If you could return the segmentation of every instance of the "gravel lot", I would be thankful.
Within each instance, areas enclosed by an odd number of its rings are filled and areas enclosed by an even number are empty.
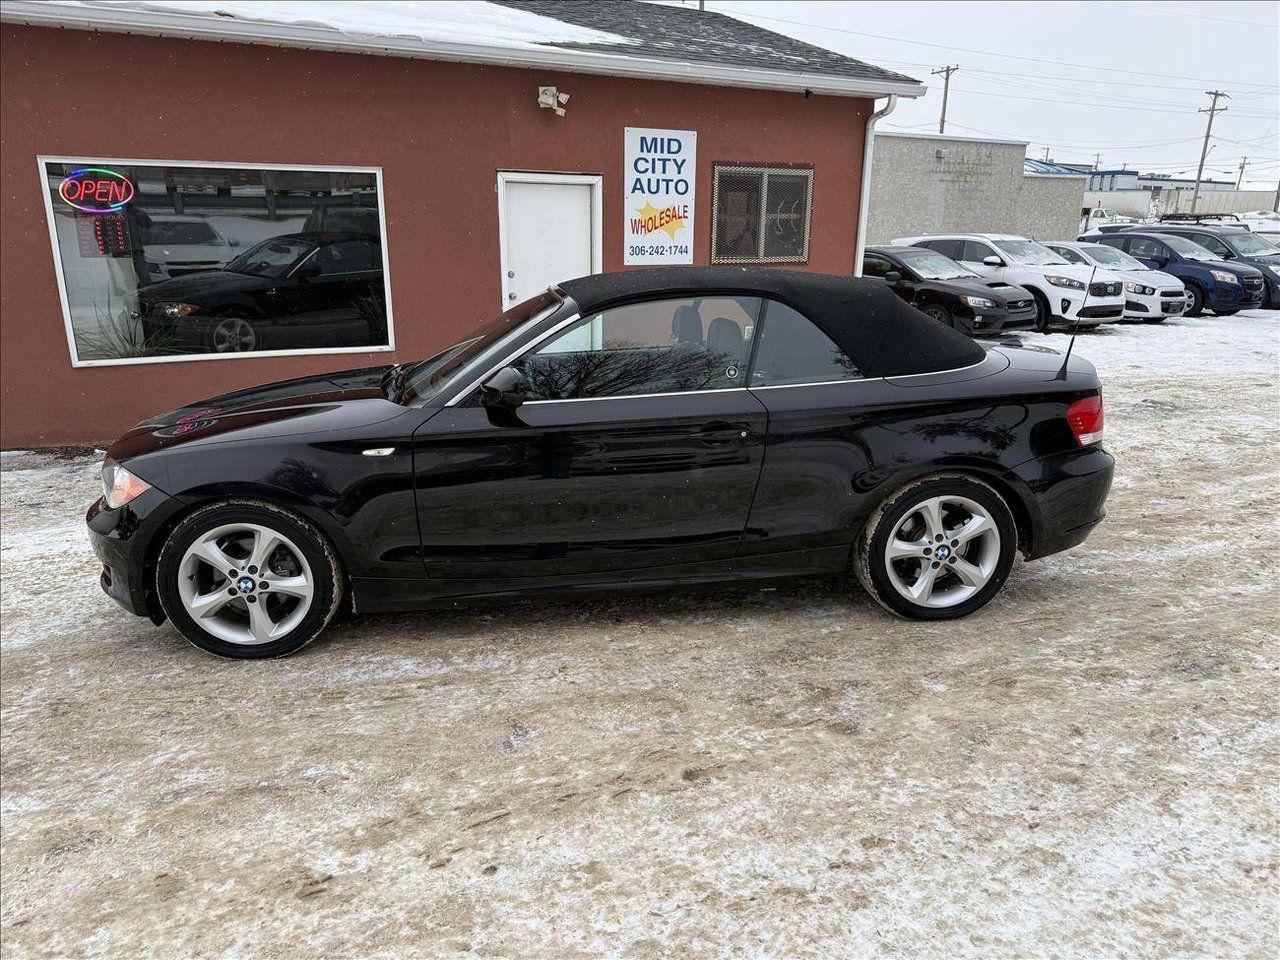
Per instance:
[[[1276,956],[1280,857],[1277,699],[1280,315],[1258,312],[1151,327],[1105,328],[1076,344],[1103,372],[1110,448],[1120,460],[1109,519],[1081,549],[1015,569],[1001,599],[967,621],[938,625],[899,622],[842,584],[810,582],[586,602],[524,603],[439,614],[346,619],[298,657],[278,662],[235,664],[204,656],[172,631],[126,615],[101,594],[80,518],[97,491],[93,462],[6,453],[3,490],[3,898],[0,928],[4,957],[53,956],[712,956]]]

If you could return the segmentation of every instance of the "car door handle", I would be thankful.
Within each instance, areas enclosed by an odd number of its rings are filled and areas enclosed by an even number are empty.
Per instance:
[[[714,421],[704,425],[699,432],[700,440],[707,445],[721,445],[729,443],[736,439],[744,439],[749,436],[749,432],[726,421]]]

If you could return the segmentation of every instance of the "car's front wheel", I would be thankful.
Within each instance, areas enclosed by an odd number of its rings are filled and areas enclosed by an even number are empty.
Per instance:
[[[180,522],[162,545],[156,564],[156,590],[165,615],[192,644],[221,657],[248,659],[277,657],[295,652],[316,637],[334,615],[343,590],[338,559],[321,533],[305,520],[278,507],[257,501],[229,501],[201,508]]]
[[[999,592],[1012,566],[1017,545],[1017,527],[1007,503],[989,486],[966,476],[941,476],[914,482],[887,499],[869,519],[855,557],[855,572],[865,588],[887,609],[906,618],[934,620],[963,617],[982,607]]]
[[[1031,289],[1032,296],[1036,309],[1036,316],[1034,322],[1034,328],[1038,331],[1044,333],[1049,332],[1052,324],[1053,315],[1047,299],[1039,290]]]
[[[1187,283],[1185,288],[1188,296],[1188,304],[1185,312],[1185,316],[1198,317],[1203,315],[1205,310],[1206,305],[1205,296],[1202,290],[1194,283]]]

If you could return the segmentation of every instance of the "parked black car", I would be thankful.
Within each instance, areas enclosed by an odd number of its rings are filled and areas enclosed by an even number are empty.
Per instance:
[[[898,296],[936,320],[972,336],[992,334],[1034,327],[1037,313],[1035,302],[1030,292],[1021,287],[985,278],[944,255],[926,248],[910,246],[874,246],[865,251],[863,276],[885,280]]]
[[[1265,289],[1262,307],[1266,309],[1280,309],[1280,249],[1269,239],[1259,236],[1244,227],[1225,224],[1174,222],[1161,222],[1149,228],[1159,233],[1183,237],[1203,247],[1222,260],[1242,263],[1256,268],[1263,274]]]
[[[105,590],[131,611],[173,624],[197,646],[221,656],[255,658],[289,654],[317,636],[343,600],[358,612],[418,608],[461,599],[850,571],[887,609],[910,618],[941,619],[971,614],[998,593],[1018,550],[1032,559],[1079,544],[1102,518],[1114,461],[1101,447],[1102,403],[1095,369],[1080,357],[1008,347],[988,350],[907,306],[879,281],[784,271],[714,267],[657,269],[580,277],[521,305],[427,361],[284,381],[213,398],[140,424],[109,448],[103,494],[87,516]]]
[[[388,341],[380,238],[363,232],[303,232],[272,237],[239,254],[220,269],[191,273],[138,288],[138,312],[148,343],[159,352],[166,350],[225,352],[303,348],[381,345]]]

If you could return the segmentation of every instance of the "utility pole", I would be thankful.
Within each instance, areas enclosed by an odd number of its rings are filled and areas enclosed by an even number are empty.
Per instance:
[[[1228,94],[1219,90],[1205,91],[1212,98],[1210,107],[1197,111],[1208,115],[1206,130],[1191,203],[1190,213],[1194,214],[1196,210],[1205,161],[1209,148],[1209,143],[1213,121],[1216,113],[1226,111],[1228,107],[1218,107],[1219,98],[1231,99]]]
[[[1099,152],[1095,154],[1095,159],[1094,170],[1096,171],[1100,169],[1101,163],[1101,153]]]
[[[1050,149],[1047,145],[1044,150],[1044,154],[1043,159],[1046,162],[1050,162]]]
[[[1242,186],[1243,176],[1248,159],[1247,157],[1242,157],[1239,166],[1239,173],[1236,190],[1239,191]]]
[[[945,65],[944,67],[931,71],[931,75],[942,75],[944,78],[944,88],[941,112],[939,124],[939,134],[944,134],[949,93],[949,83],[951,75],[959,69],[959,65]]]

